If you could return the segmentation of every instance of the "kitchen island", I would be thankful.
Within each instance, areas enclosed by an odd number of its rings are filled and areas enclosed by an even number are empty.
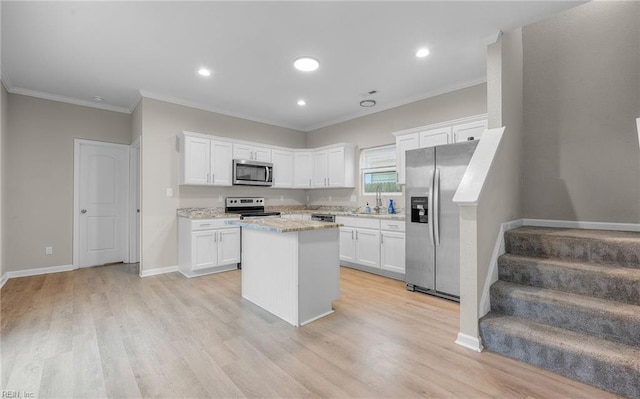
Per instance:
[[[339,224],[313,221],[275,218],[260,219],[230,220],[225,223],[242,227],[242,297],[248,300],[295,326],[301,326],[332,313],[332,301],[339,297]]]

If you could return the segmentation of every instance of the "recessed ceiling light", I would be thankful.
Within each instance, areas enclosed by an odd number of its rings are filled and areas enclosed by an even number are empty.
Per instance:
[[[304,106],[306,105],[306,101],[302,99],[301,99],[297,101],[297,104],[300,106]]]
[[[100,96],[93,96],[92,99],[94,102],[103,102],[104,100],[104,98]]]
[[[420,48],[416,53],[416,57],[423,58],[429,55],[430,53],[429,49],[425,48]]]
[[[376,101],[371,99],[366,99],[368,100],[363,100],[360,102],[360,106],[363,107],[373,107],[376,105]]]
[[[306,57],[297,58],[294,62],[294,67],[301,71],[308,72],[315,71],[319,66],[319,61],[313,57]]]
[[[204,68],[200,68],[198,71],[198,74],[204,77],[209,77],[211,75],[211,71],[208,69]]]

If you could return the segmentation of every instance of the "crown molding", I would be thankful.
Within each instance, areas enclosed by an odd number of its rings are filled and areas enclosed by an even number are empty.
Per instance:
[[[470,87],[487,82],[486,77],[482,77],[459,84],[449,86],[439,90],[435,90],[422,95],[384,105],[380,108],[376,107],[375,111],[373,110],[362,111],[352,115],[310,126],[310,127],[301,131],[312,133],[317,130],[330,126],[345,122],[362,117],[416,102]]]
[[[232,112],[217,108],[204,105],[203,104],[174,97],[162,95],[145,90],[139,90],[142,97],[148,98],[173,104],[197,109],[246,120],[294,130],[301,132],[305,132],[301,128],[296,126],[285,124],[271,120],[252,117],[245,114]]]
[[[116,112],[129,114],[131,113],[128,108],[120,107],[102,103],[97,103],[64,96],[57,95],[45,92],[38,91],[16,87],[6,88],[9,93],[22,95],[70,104],[82,106]]]

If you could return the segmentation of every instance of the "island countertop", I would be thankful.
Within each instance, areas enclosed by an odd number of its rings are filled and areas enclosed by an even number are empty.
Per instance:
[[[267,218],[263,219],[227,220],[225,224],[238,226],[258,230],[278,233],[282,233],[326,229],[337,228],[342,226],[342,224],[316,221],[294,219],[274,218]]]

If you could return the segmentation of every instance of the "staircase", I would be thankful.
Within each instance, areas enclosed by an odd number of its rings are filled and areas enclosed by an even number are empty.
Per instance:
[[[640,398],[640,233],[632,232],[534,227],[522,227],[505,233],[505,253],[498,260],[499,280],[491,286],[491,311],[480,322],[480,332],[485,349],[531,364],[630,398]]]

